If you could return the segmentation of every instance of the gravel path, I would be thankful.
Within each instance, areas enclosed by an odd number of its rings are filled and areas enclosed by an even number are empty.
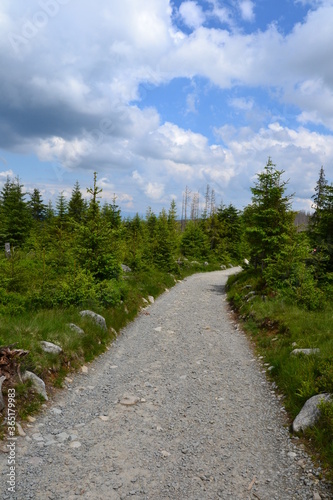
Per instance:
[[[88,374],[78,374],[27,430],[27,437],[17,438],[17,493],[9,495],[2,479],[2,499],[104,499],[117,500],[126,498],[159,500],[254,499],[267,500],[332,498],[327,485],[315,479],[318,473],[303,450],[292,441],[284,425],[285,417],[281,404],[265,377],[261,364],[254,356],[247,339],[232,321],[225,299],[224,286],[228,275],[237,270],[232,270],[195,275],[180,283],[162,296],[123,331],[109,351],[90,364]],[[1,474],[3,479],[8,471],[7,456],[1,453]]]

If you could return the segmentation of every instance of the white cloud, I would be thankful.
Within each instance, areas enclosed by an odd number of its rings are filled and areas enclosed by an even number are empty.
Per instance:
[[[250,99],[242,98],[233,98],[229,100],[229,105],[239,110],[246,111],[253,109],[254,103],[253,99],[249,98]]]
[[[333,165],[332,136],[311,132],[311,124],[323,125],[333,132],[333,68],[332,61],[333,32],[332,27],[333,1],[312,2],[313,10],[285,37],[273,23],[263,31],[258,30],[245,34],[237,27],[235,13],[239,7],[243,20],[254,21],[255,3],[249,0],[229,1],[229,10],[216,0],[204,2],[186,1],[179,6],[179,14],[186,25],[194,30],[189,36],[172,25],[171,1],[163,0],[122,1],[100,0],[98,6],[86,0],[61,6],[57,15],[49,18],[46,29],[40,29],[25,42],[17,54],[7,38],[10,33],[23,37],[23,24],[33,19],[39,4],[2,0],[0,10],[0,38],[2,81],[0,101],[0,139],[4,148],[27,153],[35,152],[41,160],[59,163],[67,170],[83,172],[97,166],[102,175],[112,179],[110,191],[120,183],[131,180],[134,186],[132,193],[125,185],[122,194],[127,203],[137,202],[135,188],[152,200],[168,199],[169,193],[175,193],[175,185],[192,184],[195,188],[212,181],[226,201],[237,183],[244,188],[244,198],[249,195],[249,183],[258,168],[262,168],[270,155],[280,168],[288,167],[288,175],[300,183],[302,192],[306,197],[306,186],[312,186],[321,164]],[[162,123],[157,109],[140,109],[131,102],[139,97],[139,90],[149,93],[150,88],[165,84],[177,77],[204,77],[221,89],[241,88],[241,94],[256,95],[256,101],[250,97],[233,98],[228,102],[238,114],[243,113],[249,127],[234,130],[230,127],[219,128],[218,133],[224,142],[211,145],[208,138],[171,122]],[[257,88],[269,89],[273,100],[296,107],[298,111],[291,111],[303,126],[294,130],[279,121],[260,128],[253,126],[253,115],[258,114]],[[187,95],[187,111],[194,114],[198,111],[199,90],[195,89]],[[110,125],[106,129],[101,124],[103,120]],[[213,18],[215,28],[208,27]]]
[[[162,200],[164,193],[165,186],[161,183],[148,181],[143,178],[141,174],[137,170],[132,173],[132,177],[139,187],[144,192],[148,199],[155,201]]]
[[[5,182],[8,177],[12,179],[13,177],[14,179],[14,172],[10,169],[11,170],[1,171],[0,172],[0,184],[4,182]]]
[[[196,29],[203,24],[205,20],[205,16],[203,11],[201,7],[195,1],[189,0],[182,3],[179,8],[179,13],[181,17],[184,22],[188,27]]]
[[[249,0],[240,0],[239,3],[239,7],[241,14],[242,18],[246,21],[250,21],[250,22],[254,21],[255,17],[254,12],[254,5],[253,1]]]

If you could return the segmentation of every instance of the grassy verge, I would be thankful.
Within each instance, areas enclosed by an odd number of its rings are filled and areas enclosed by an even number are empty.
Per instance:
[[[255,343],[258,354],[262,356],[267,365],[268,375],[276,384],[279,390],[284,396],[284,404],[290,418],[290,424],[309,398],[320,393],[333,393],[333,307],[329,306],[320,311],[309,311],[287,303],[276,297],[264,297],[260,295],[261,285],[260,277],[252,271],[248,270],[228,279],[228,298],[237,313],[245,331],[249,333]],[[326,469],[329,477],[333,479],[333,404],[325,403],[322,407],[322,415],[315,427],[300,435],[308,444]],[[291,352],[296,348],[311,348],[320,349],[318,354],[307,356],[292,356]]]
[[[107,347],[115,338],[118,332],[137,316],[141,309],[146,305],[144,301],[149,296],[157,297],[167,289],[171,288],[177,281],[197,272],[211,271],[221,269],[219,265],[211,264],[207,266],[202,263],[192,263],[185,260],[174,275],[154,269],[128,273],[123,277],[122,290],[122,302],[112,307],[104,308],[95,303],[86,300],[81,307],[58,308],[26,312],[17,315],[7,314],[2,314],[0,324],[0,347],[15,344],[15,348],[29,351],[28,355],[22,360],[20,367],[21,374],[27,369],[36,374],[45,382],[48,395],[52,398],[53,391],[61,387],[66,376],[105,351]],[[6,404],[8,389],[15,385],[16,393],[16,417],[18,421],[25,420],[28,416],[38,412],[44,402],[43,398],[35,393],[30,382],[22,383],[17,378],[4,383],[2,392]],[[83,309],[90,309],[105,317],[108,328],[107,332],[96,326],[90,319],[80,317],[79,311]],[[40,341],[48,341],[60,346],[63,351],[60,355],[54,355],[43,352]],[[0,438],[5,437],[5,409],[0,414]],[[84,335],[72,330],[68,325],[73,322],[84,331]]]

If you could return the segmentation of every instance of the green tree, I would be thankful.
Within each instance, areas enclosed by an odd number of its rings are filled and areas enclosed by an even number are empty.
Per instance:
[[[117,204],[116,203],[116,198],[115,194],[113,198],[111,204],[107,203],[105,203],[102,209],[102,214],[103,216],[108,222],[113,229],[119,229],[121,225],[121,210]]]
[[[312,197],[314,201],[314,212],[311,218],[309,233],[310,238],[314,248],[314,252],[312,262],[316,270],[317,278],[326,280],[326,272],[333,272],[333,186],[328,184],[323,167],[321,167],[318,180],[315,189],[315,193]]]
[[[32,194],[30,194],[30,201],[28,202],[28,206],[30,210],[32,217],[35,221],[40,222],[44,221],[46,216],[46,205],[43,203],[42,196],[39,189],[35,188]]]
[[[198,224],[193,221],[189,221],[186,226],[185,230],[182,234],[181,243],[181,249],[183,256],[198,259],[207,259],[209,252],[209,239],[200,224]]]
[[[32,218],[27,204],[24,199],[26,195],[22,190],[23,186],[20,182],[19,178],[12,180],[8,177],[4,186],[0,194],[0,219],[1,223],[0,230],[0,241],[2,245],[6,242],[8,242],[12,245],[22,245],[26,238],[28,237],[30,228],[32,224]]]
[[[56,203],[57,220],[58,224],[62,227],[62,225],[66,222],[68,214],[68,203],[64,195],[63,191],[58,195]]]
[[[263,172],[258,174],[258,180],[252,190],[252,204],[248,206],[245,212],[245,219],[247,224],[246,233],[250,248],[251,261],[256,268],[259,266],[262,270],[278,256],[288,244],[293,233],[293,215],[291,211],[291,201],[292,195],[285,195],[287,182],[281,180],[284,171],[279,171],[269,158],[267,163]]]
[[[236,259],[240,259],[242,255],[243,247],[243,229],[242,218],[240,212],[230,203],[228,207],[222,204],[217,210],[217,217],[221,227],[220,230],[220,238],[224,241],[226,250],[231,257]]]
[[[113,232],[110,224],[101,215],[99,196],[102,191],[97,185],[97,175],[94,171],[94,183],[92,188],[87,188],[87,192],[91,195],[89,206],[86,219],[83,223],[75,225],[76,239],[76,254],[81,266],[92,274],[94,278],[100,281],[107,280],[118,277],[120,273],[120,266],[117,257],[112,250],[113,248]]]
[[[77,222],[82,222],[86,213],[87,209],[87,205],[82,195],[80,188],[79,182],[77,180],[71,193],[71,198],[68,204],[68,216],[72,219]]]

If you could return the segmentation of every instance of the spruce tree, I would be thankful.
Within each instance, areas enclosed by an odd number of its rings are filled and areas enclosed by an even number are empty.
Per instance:
[[[28,206],[30,210],[33,219],[38,222],[43,222],[41,221],[45,220],[46,214],[46,206],[43,202],[41,194],[39,189],[35,188],[32,194],[30,194],[30,201],[28,202]]]
[[[80,188],[79,182],[77,180],[71,193],[71,198],[68,204],[68,216],[75,221],[79,223],[83,221],[87,209],[87,205],[82,195]]]
[[[121,211],[119,207],[116,203],[116,197],[115,194],[112,200],[112,204],[106,203],[104,205],[102,209],[102,214],[103,216],[108,222],[113,229],[118,229],[121,225]]]
[[[57,219],[61,227],[63,225],[67,218],[68,212],[68,204],[63,191],[58,195],[56,202]]]
[[[32,218],[27,204],[24,199],[26,195],[22,190],[23,185],[21,185],[18,177],[13,181],[8,177],[4,186],[0,194],[0,218],[1,222],[0,231],[0,241],[2,245],[6,242],[8,242],[12,245],[22,245],[26,238],[28,237],[30,228],[32,223]]]
[[[317,278],[325,279],[326,273],[333,270],[333,186],[328,184],[323,167],[321,167],[318,180],[315,189],[315,193],[312,197],[314,201],[314,212],[311,218],[309,233],[311,241],[314,247],[313,261],[316,269]]]
[[[247,225],[246,232],[250,247],[251,260],[255,267],[259,266],[262,270],[280,254],[288,243],[293,230],[293,215],[291,211],[291,201],[292,196],[285,194],[287,182],[281,180],[284,171],[279,171],[269,158],[267,163],[263,172],[258,174],[258,180],[252,190],[252,204],[246,210],[246,219]]]

